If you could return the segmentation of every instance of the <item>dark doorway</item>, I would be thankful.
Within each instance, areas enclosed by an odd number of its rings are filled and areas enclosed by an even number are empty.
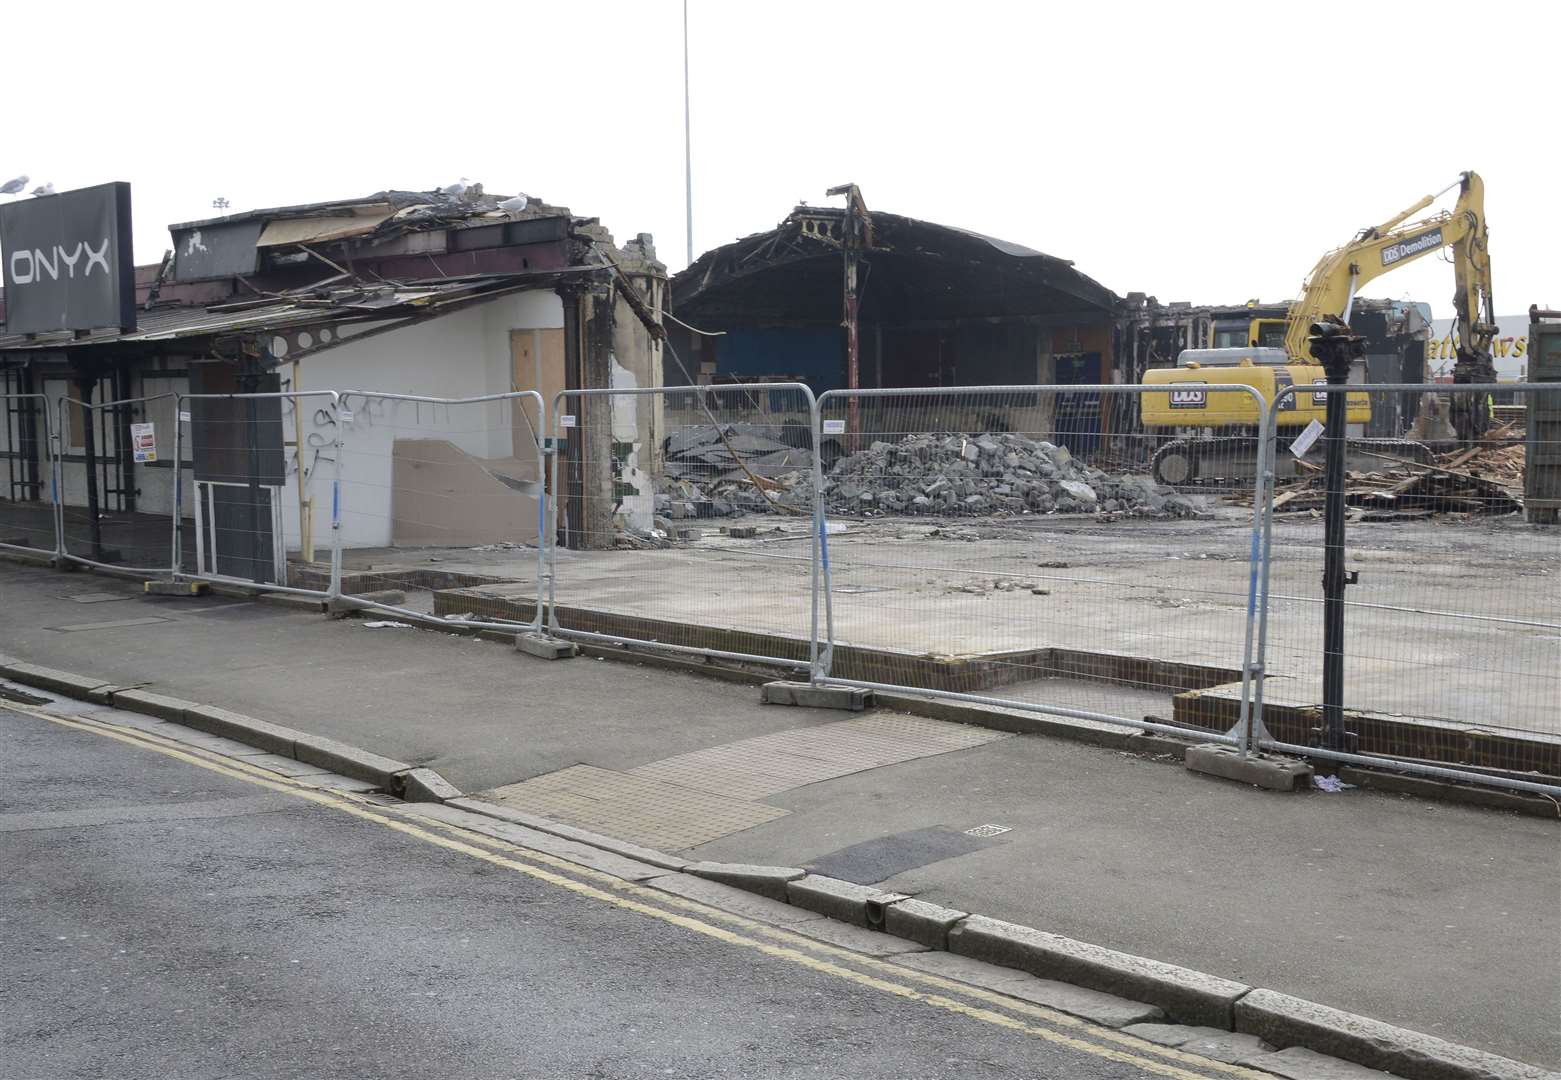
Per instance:
[[[1101,394],[1097,392],[1073,392],[1063,391],[1058,394],[1056,425],[1058,441],[1076,455],[1086,455],[1099,448],[1101,428]],[[1056,382],[1064,385],[1099,385],[1102,380],[1102,361],[1100,352],[1055,355]]]

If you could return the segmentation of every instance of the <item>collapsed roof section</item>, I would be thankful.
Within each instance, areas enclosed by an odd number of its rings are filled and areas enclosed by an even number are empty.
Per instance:
[[[1075,269],[1070,261],[962,229],[874,210],[867,244],[862,248],[861,321],[906,326],[984,319],[1074,320],[1082,316],[1096,318],[1114,312],[1121,301],[1112,291]],[[815,323],[840,324],[842,309],[841,257],[844,243],[846,209],[798,206],[777,228],[710,250],[672,279],[673,312],[685,319],[712,326]]]
[[[226,359],[248,358],[273,363],[333,347],[352,335],[340,331],[346,324],[406,325],[510,292],[593,280],[612,273],[612,259],[628,273],[665,275],[647,235],[618,248],[598,221],[531,197],[487,195],[475,184],[460,194],[387,190],[363,198],[263,209],[169,226],[173,247],[159,267],[137,267],[137,329],[0,336],[0,353],[84,348],[143,353],[177,343]]]

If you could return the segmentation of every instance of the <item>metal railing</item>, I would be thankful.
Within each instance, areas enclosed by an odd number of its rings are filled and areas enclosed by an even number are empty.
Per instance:
[[[547,585],[548,629],[563,637],[770,665],[819,675],[825,668],[819,620],[828,621],[828,594],[819,588],[828,566],[823,557],[816,399],[801,382],[736,385],[569,390],[554,397]]]
[[[1344,559],[1348,574],[1342,602],[1344,691],[1340,702],[1328,703],[1321,677],[1324,663],[1324,528],[1319,514],[1330,493],[1323,468],[1327,437],[1299,457],[1298,478],[1265,503],[1258,601],[1259,676],[1253,688],[1253,716],[1261,747],[1350,764],[1386,765],[1408,773],[1561,795],[1561,718],[1561,530],[1524,520],[1523,481],[1536,447],[1510,424],[1494,423],[1474,446],[1461,444],[1447,421],[1457,405],[1477,405],[1499,390],[1533,402],[1561,396],[1561,391],[1539,385],[1393,384],[1371,389],[1423,397],[1414,441],[1347,439],[1345,482],[1335,492],[1346,504]],[[1297,388],[1279,394],[1265,441],[1282,456],[1288,452],[1273,423]],[[1304,387],[1316,397],[1359,391],[1359,386]],[[1559,446],[1539,448],[1557,461]]]
[[[341,578],[341,598],[363,608],[415,622],[510,633],[541,627],[541,583],[545,556],[546,474],[542,435],[545,428],[545,403],[535,390],[454,399],[347,389],[341,392],[341,436],[344,501],[343,546],[353,554]]]
[[[271,394],[164,394],[92,404],[34,394],[7,397],[2,447],[27,468],[25,499],[0,499],[0,546],[114,571],[295,593],[426,625],[538,634],[800,673],[815,683],[856,686],[1201,740],[1561,797],[1561,529],[1526,489],[1561,492],[1561,445],[1549,420],[1523,435],[1512,420],[1466,446],[1434,422],[1498,387],[1412,384],[1371,387],[1423,406],[1413,442],[1351,438],[1344,444],[1345,566],[1358,573],[1343,594],[1343,697],[1324,689],[1325,438],[1314,442],[1283,420],[1357,387],[1286,387],[1270,408],[1250,386],[1200,386],[1205,395],[1234,395],[1256,426],[1146,429],[1139,418],[1154,387],[1046,385],[831,391],[817,398],[801,383],[565,390],[550,405],[535,391],[452,399],[353,390]],[[1536,419],[1561,414],[1561,388],[1503,384]],[[25,401],[30,416],[23,449],[15,424]],[[1300,392],[1315,395],[1302,411],[1286,407]]]
[[[331,390],[176,395],[180,482],[176,487],[173,574],[176,580],[204,580],[271,593],[285,593],[328,600],[338,595],[341,572],[341,475],[340,394]],[[318,565],[314,507],[322,501],[329,504],[327,565]],[[191,536],[186,543],[182,523],[189,518]],[[302,441],[285,437],[300,430],[308,432]],[[308,414],[307,425],[296,422]]]
[[[1168,390],[1110,384],[831,391],[819,397],[822,445],[832,464],[822,489],[835,630],[829,641],[828,681],[1159,732],[1199,735],[1248,749],[1244,689],[1254,663],[1252,588],[1257,576],[1258,514],[1266,478],[1265,447],[1258,438],[1114,429],[1113,419],[1136,415],[1143,396]],[[1237,703],[1238,717],[1210,725],[1195,696],[1222,689]],[[1249,386],[1208,387],[1205,392],[1244,400],[1258,419],[1265,415],[1262,397]],[[1185,484],[1174,486],[1155,476],[1169,473]]]

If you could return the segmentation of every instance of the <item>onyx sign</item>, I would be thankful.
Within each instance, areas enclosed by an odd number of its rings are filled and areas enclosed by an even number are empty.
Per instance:
[[[5,292],[6,328],[10,333],[31,333],[116,327],[127,330],[135,327],[135,296],[131,225],[130,184],[118,182],[0,205],[0,268]]]

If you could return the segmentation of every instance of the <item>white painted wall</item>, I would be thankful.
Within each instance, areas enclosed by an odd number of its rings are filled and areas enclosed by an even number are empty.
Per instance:
[[[400,401],[383,396],[391,393],[459,399],[511,392],[510,331],[563,327],[563,301],[552,291],[534,291],[508,296],[421,324],[342,345],[310,357],[301,364],[301,390],[334,389],[344,393],[341,410],[352,418],[341,423],[341,514],[343,547],[386,547],[391,543],[392,449],[397,438],[444,438],[471,454],[484,459],[512,459],[515,413],[510,401],[448,406]],[[328,411],[305,409],[305,493],[314,499],[314,540],[318,553],[328,547],[332,469],[328,444],[336,437]],[[290,549],[299,545],[298,462],[291,456],[283,517]],[[291,439],[291,415],[284,416],[284,430]]]

